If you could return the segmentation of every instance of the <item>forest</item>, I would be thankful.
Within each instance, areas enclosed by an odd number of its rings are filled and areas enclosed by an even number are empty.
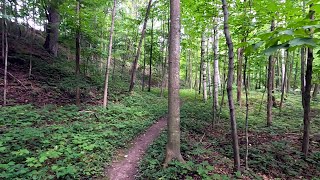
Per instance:
[[[220,180],[237,179],[306,179],[315,180],[320,178],[320,0],[143,0],[0,0],[1,53],[0,70],[0,179],[103,179],[118,180],[151,179],[216,179]]]

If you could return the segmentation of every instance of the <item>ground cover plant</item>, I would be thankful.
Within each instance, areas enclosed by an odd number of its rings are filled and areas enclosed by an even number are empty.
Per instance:
[[[181,93],[188,94],[189,99],[183,104],[181,118],[182,138],[182,154],[186,161],[186,165],[175,161],[167,168],[163,170],[162,166],[166,141],[166,132],[150,147],[145,158],[141,161],[138,179],[231,179],[235,178],[248,179],[260,179],[269,178],[292,179],[300,178],[313,179],[320,178],[320,161],[319,156],[320,152],[319,139],[314,139],[309,157],[305,161],[300,150],[302,125],[301,116],[300,97],[296,95],[289,95],[282,111],[274,120],[274,124],[272,128],[266,127],[265,120],[265,111],[264,107],[259,113],[259,106],[261,99],[262,93],[250,92],[249,101],[249,166],[249,170],[242,174],[240,172],[233,174],[232,149],[228,117],[228,110],[226,106],[223,106],[220,119],[212,123],[212,104],[198,103],[201,99],[191,91]],[[245,121],[245,112],[244,108],[237,108],[237,116],[238,118],[240,151],[241,159],[244,159],[245,151],[245,137],[244,133]],[[311,130],[315,134],[319,133],[320,114],[314,113]],[[316,102],[312,104],[312,112],[318,112],[320,109],[319,103]]]
[[[30,105],[25,105],[2,108],[0,114],[0,127],[1,131],[0,150],[1,157],[0,162],[0,175],[1,179],[55,179],[75,179],[98,176],[103,174],[104,167],[110,163],[114,154],[117,149],[127,147],[127,143],[149,126],[166,112],[166,103],[164,99],[156,97],[154,94],[142,93],[138,93],[125,98],[119,103],[111,104],[108,109],[92,106],[80,109],[76,106],[72,105],[62,107],[53,105],[49,105],[42,108],[37,108]],[[145,105],[145,100],[151,103]]]

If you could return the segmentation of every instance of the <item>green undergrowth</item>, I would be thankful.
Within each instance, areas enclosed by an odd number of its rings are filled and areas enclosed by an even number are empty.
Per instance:
[[[141,161],[139,179],[230,179],[239,178],[262,179],[262,175],[271,178],[278,178],[291,179],[302,178],[311,179],[320,177],[320,147],[319,142],[311,140],[311,149],[309,157],[305,160],[302,158],[301,149],[301,141],[303,126],[303,110],[301,107],[301,97],[297,95],[288,95],[285,100],[281,113],[278,108],[273,108],[273,123],[272,127],[266,127],[266,96],[262,102],[261,112],[259,107],[261,102],[262,93],[256,92],[249,92],[249,166],[250,170],[243,173],[233,173],[233,154],[231,142],[229,115],[229,110],[227,106],[227,99],[220,115],[220,119],[213,122],[211,110],[212,108],[211,98],[208,103],[201,103],[201,97],[194,94],[194,91],[190,91],[182,90],[181,95],[184,103],[181,109],[181,128],[182,132],[181,136],[182,142],[181,148],[182,154],[187,163],[183,164],[176,162],[172,162],[167,169],[162,168],[164,157],[166,138],[165,132],[149,149],[145,158]],[[245,104],[243,100],[243,106],[240,108],[236,103],[236,115],[237,119],[241,161],[243,167],[244,166],[245,144],[245,136],[244,132],[245,124]],[[311,128],[312,136],[320,131],[320,104],[313,100],[311,108],[312,123]],[[280,96],[276,95],[278,101]]]
[[[96,106],[88,106],[80,110],[78,107],[71,105],[61,107],[53,105],[49,105],[42,108],[37,108],[31,105],[24,105],[1,108],[0,115],[0,179],[74,179],[87,178],[101,176],[103,172],[103,168],[109,163],[116,149],[127,147],[127,143],[143,131],[162,115],[166,113],[167,107],[166,99],[160,98],[151,93],[147,93],[137,92],[130,96],[126,97],[119,103],[111,103],[108,109],[104,109]]]

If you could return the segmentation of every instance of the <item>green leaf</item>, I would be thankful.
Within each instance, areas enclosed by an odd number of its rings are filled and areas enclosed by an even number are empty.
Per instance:
[[[290,41],[289,40],[290,47],[300,46],[304,45],[313,46],[313,47],[317,45],[316,44],[313,38],[296,38],[294,39]]]

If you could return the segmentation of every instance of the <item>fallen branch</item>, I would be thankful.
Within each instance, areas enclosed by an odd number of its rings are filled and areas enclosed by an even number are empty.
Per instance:
[[[21,81],[12,74],[8,72],[6,73],[14,79],[26,89],[28,89]],[[4,69],[0,68],[1,71],[4,71]]]

